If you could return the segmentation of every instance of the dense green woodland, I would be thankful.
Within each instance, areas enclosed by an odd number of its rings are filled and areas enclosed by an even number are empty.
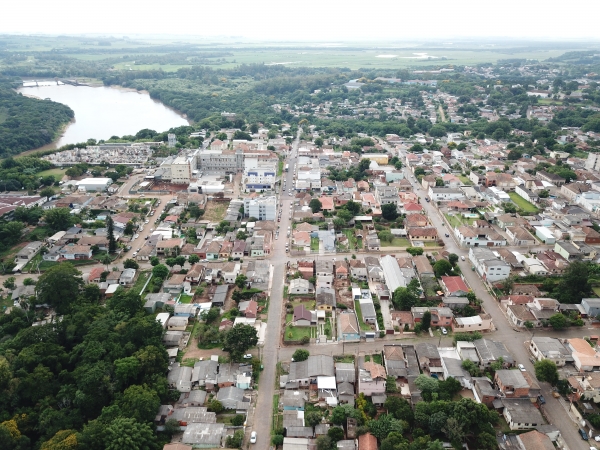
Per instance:
[[[73,119],[74,113],[72,109],[65,105],[48,100],[41,100],[24,96],[0,84],[0,157],[15,155],[24,151],[40,147],[51,143],[57,136],[62,127]]]
[[[162,436],[157,437],[152,423],[160,403],[171,400],[166,378],[168,357],[162,342],[162,326],[143,311],[141,298],[135,292],[120,290],[103,306],[99,304],[100,294],[97,285],[85,285],[78,271],[68,263],[63,263],[45,272],[36,286],[38,301],[53,306],[60,318],[46,325],[31,326],[37,311],[32,304],[29,310],[13,309],[11,313],[0,317],[0,448],[20,450],[32,449],[53,450],[117,450],[158,449]]]

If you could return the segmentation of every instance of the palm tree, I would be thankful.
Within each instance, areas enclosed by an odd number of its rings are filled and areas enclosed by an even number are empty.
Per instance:
[[[108,267],[111,263],[112,261],[109,255],[104,255],[101,260],[101,263],[105,265],[106,265],[106,271],[109,271],[109,267]]]

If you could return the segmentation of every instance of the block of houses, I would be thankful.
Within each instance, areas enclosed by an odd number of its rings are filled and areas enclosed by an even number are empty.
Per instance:
[[[369,361],[364,363],[362,368],[359,368],[358,375],[358,393],[362,393],[366,396],[372,396],[378,394],[385,394],[385,383],[387,377],[384,366],[370,361]]]

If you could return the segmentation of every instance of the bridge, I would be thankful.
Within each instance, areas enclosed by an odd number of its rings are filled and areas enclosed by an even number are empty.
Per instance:
[[[55,78],[52,80],[45,79],[37,80],[29,80],[29,82],[34,83],[35,83],[35,86],[39,86],[39,82],[43,82],[45,83],[54,81],[57,85],[63,84],[67,85],[80,86],[89,86],[89,84],[84,83],[80,82],[76,79],[63,79]]]

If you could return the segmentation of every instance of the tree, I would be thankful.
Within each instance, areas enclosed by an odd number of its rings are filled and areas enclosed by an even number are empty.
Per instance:
[[[124,230],[124,234],[130,236],[134,234],[134,224],[131,220],[127,222]]]
[[[69,208],[54,208],[45,211],[44,215],[45,221],[48,225],[53,231],[57,231],[64,230],[70,227],[72,223],[72,216]]]
[[[123,396],[119,403],[123,416],[133,418],[142,423],[152,422],[161,403],[160,398],[154,390],[148,388],[148,386],[132,385],[123,392]]]
[[[530,321],[526,321],[525,320],[524,325],[527,329],[531,329],[534,328],[534,324]]]
[[[331,438],[327,435],[321,435],[317,437],[316,442],[316,446],[317,450],[332,450],[332,445]]]
[[[117,243],[114,234],[114,222],[111,216],[109,215],[106,220],[107,230],[107,235],[109,246],[108,250],[110,254],[114,254],[116,251],[117,247]]]
[[[158,257],[155,256],[150,258],[150,264],[154,267],[161,263]],[[196,256],[197,258],[197,255],[193,255],[191,256]]]
[[[221,312],[220,313],[220,308],[216,307],[212,307],[205,313],[204,314],[204,320],[206,324],[210,324],[216,321],[220,316]]]
[[[235,281],[235,285],[240,289],[244,289],[246,286],[247,281],[248,279],[246,275],[242,274],[238,274],[236,277]]]
[[[209,410],[218,414],[223,411],[224,407],[223,407],[222,403],[215,398],[213,398],[213,399],[209,401],[207,406]]]
[[[141,423],[132,418],[126,418],[120,417],[113,420],[105,430],[104,436],[105,450],[157,450],[156,437],[149,424]]]
[[[565,328],[567,326],[568,322],[566,317],[561,313],[556,313],[549,318],[548,321],[552,327],[556,330],[561,330]]]
[[[292,357],[295,362],[298,362],[307,360],[309,356],[309,352],[303,349],[299,349],[294,352],[294,353]]]
[[[168,419],[165,423],[163,432],[171,439],[176,433],[180,432],[180,425],[178,420],[176,419]]]
[[[458,255],[452,253],[448,255],[448,260],[452,266],[456,265],[459,259]]]
[[[243,425],[245,421],[245,417],[244,416],[240,414],[236,414],[231,420],[231,424],[234,426],[241,426]]]
[[[188,262],[192,265],[198,263],[200,259],[198,255],[194,254],[193,254],[188,257]]]
[[[451,263],[446,260],[442,259],[438,260],[433,266],[434,271],[435,275],[437,278],[441,278],[443,276],[450,274],[452,271],[452,267]]]
[[[233,435],[228,436],[226,439],[226,447],[231,448],[241,448],[243,441],[244,434],[243,430],[236,430]]]
[[[154,266],[152,270],[152,276],[160,278],[164,280],[169,274],[169,270],[165,265],[159,264],[155,266]]]
[[[431,312],[429,311],[425,311],[422,318],[421,323],[421,329],[424,331],[429,331],[429,330],[431,323]]]
[[[588,298],[591,292],[589,264],[584,262],[574,261],[566,268],[561,279],[557,285],[555,291],[552,293],[556,295],[555,298],[561,303],[575,304],[580,303],[582,298]]]
[[[397,205],[394,203],[390,203],[382,205],[381,209],[383,218],[389,221],[391,221],[395,220],[398,216]]]
[[[546,359],[537,362],[534,364],[536,377],[540,381],[544,381],[548,382],[554,386],[559,380],[559,376],[556,365],[553,361]]]
[[[313,427],[317,425],[321,422],[322,418],[322,413],[318,410],[311,410],[313,411],[306,412],[305,415],[305,420],[306,426]]]
[[[58,314],[64,314],[69,312],[72,304],[76,300],[84,281],[80,278],[81,272],[76,269],[71,263],[64,262],[51,268],[41,275],[36,286],[37,304],[47,304],[53,307]]]
[[[550,192],[547,190],[541,190],[538,194],[539,198],[548,198],[550,196]]]
[[[138,269],[139,268],[139,264],[133,259],[126,259],[123,264],[124,268]]]
[[[358,215],[361,209],[361,205],[358,203],[353,201],[353,200],[349,200],[343,207],[344,209],[348,211],[354,216]],[[338,216],[339,218],[339,213]]]
[[[327,435],[329,436],[332,441],[333,442],[337,442],[344,439],[344,432],[342,428],[336,427],[331,427],[328,431]]]
[[[391,414],[396,418],[400,420],[406,421],[408,423],[412,423],[414,417],[412,408],[408,402],[404,398],[392,396],[388,396],[384,404],[384,406],[389,414]]]
[[[321,211],[322,207],[322,204],[320,200],[316,198],[314,198],[310,201],[309,206],[314,214],[318,212]]]
[[[282,445],[283,445],[284,440],[284,436],[279,434],[275,434],[277,435],[273,435],[271,443],[276,447]]]
[[[371,433],[377,438],[381,441],[387,437],[390,433],[395,432],[402,433],[403,429],[402,425],[400,421],[389,414],[383,414],[375,420],[370,421],[368,425]]]
[[[176,264],[177,262],[175,258],[173,257],[169,257],[171,258],[167,258],[165,262],[169,267],[173,268]]]
[[[517,207],[513,203],[505,202],[501,204],[501,206],[504,210],[505,213],[509,214],[513,214],[517,212]]]
[[[386,379],[386,393],[393,393],[397,392],[398,388],[397,390],[396,379],[392,376],[387,376]]]
[[[414,292],[407,288],[402,287],[398,287],[394,292],[392,298],[392,302],[396,309],[404,311],[410,311],[410,308],[417,304],[418,299]]]
[[[461,442],[464,440],[465,434],[463,430],[463,424],[455,417],[449,417],[446,422],[445,426],[441,430],[447,437],[451,442]]]
[[[467,359],[462,362],[462,368],[466,370],[473,377],[477,377],[481,376],[481,371],[477,365],[472,361],[468,359]]]
[[[339,209],[336,213],[337,218],[341,219],[344,223],[344,225],[351,220],[352,220],[353,216],[352,212],[346,209]]]
[[[106,266],[106,270],[108,271],[109,270],[109,266],[112,262],[112,261],[111,257],[107,254],[101,258],[101,263]]]
[[[46,187],[40,191],[40,196],[42,197],[46,197],[49,199],[55,195],[54,189],[53,189],[50,187]]]
[[[36,284],[36,281],[32,278],[25,278],[23,281],[23,285],[26,286],[32,286]]]
[[[388,242],[392,242],[394,238],[393,234],[389,231],[387,231],[383,230],[385,231],[380,231],[378,234],[378,236],[381,241]]]
[[[422,391],[428,391],[432,392],[438,390],[438,380],[423,374],[416,377],[414,382],[417,387]]]
[[[16,288],[16,283],[15,285],[16,278],[14,277],[9,277],[3,282],[3,286],[8,289],[13,290]]]
[[[252,326],[244,324],[238,324],[226,332],[223,341],[223,349],[229,353],[233,361],[239,360],[246,351],[257,344],[258,340],[256,329]]]
[[[423,248],[417,247],[408,247],[407,249],[406,247],[406,252],[413,256],[415,256],[422,255],[424,251]]]

